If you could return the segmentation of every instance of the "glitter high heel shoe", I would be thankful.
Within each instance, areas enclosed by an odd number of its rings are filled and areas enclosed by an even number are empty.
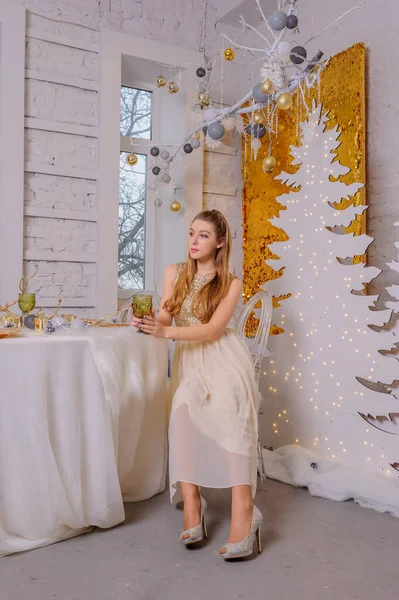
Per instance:
[[[254,505],[251,526],[248,536],[243,541],[236,543],[228,543],[223,546],[222,549],[226,549],[226,553],[220,555],[224,560],[249,556],[253,553],[253,548],[255,540],[256,539],[259,554],[262,550],[261,544],[260,527],[263,521],[263,516],[257,507]]]
[[[200,524],[190,529],[182,531],[180,538],[181,544],[188,545],[196,543],[208,538],[205,520],[205,515],[207,508],[207,504],[204,498],[200,496],[201,507],[200,520]],[[183,535],[189,535],[189,538],[183,539]]]

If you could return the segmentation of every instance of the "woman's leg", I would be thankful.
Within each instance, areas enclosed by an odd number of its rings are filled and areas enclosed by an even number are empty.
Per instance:
[[[181,490],[184,503],[184,530],[190,529],[200,524],[201,518],[201,508],[199,487],[194,484],[181,482]],[[182,538],[187,540],[190,536],[186,533]]]
[[[232,487],[232,499],[231,520],[230,535],[228,541],[230,543],[235,543],[240,542],[246,538],[250,530],[251,526],[253,510],[253,501],[251,491],[251,486],[247,485],[240,485]],[[218,551],[223,554],[227,551],[222,548]]]

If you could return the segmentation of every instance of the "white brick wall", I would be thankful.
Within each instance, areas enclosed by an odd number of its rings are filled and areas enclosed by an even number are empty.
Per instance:
[[[84,180],[68,177],[59,177],[50,175],[34,173],[26,173],[25,178],[25,205],[28,207],[37,207],[83,211],[87,211],[95,209],[96,181],[90,180]]]
[[[94,223],[81,221],[35,217],[26,217],[24,231],[24,244],[26,250],[48,250],[49,252],[81,252],[96,253],[96,224]],[[52,257],[49,253],[49,261]]]
[[[25,116],[70,123],[93,126],[97,126],[98,110],[98,92],[86,90],[32,79],[26,79],[25,107]]]
[[[204,17],[206,9],[208,24],[208,41],[212,44],[214,32],[212,23],[216,20],[216,0],[210,0],[204,5],[193,0],[150,0],[146,2],[127,0],[67,0],[61,3],[50,0],[10,0],[53,19],[70,22],[59,23],[28,12],[27,21],[29,27],[77,40],[100,41],[98,32],[78,26],[83,25],[99,30],[103,28],[118,30],[158,41],[195,49],[202,47],[206,36],[204,30]],[[68,253],[95,252],[96,238],[96,224],[56,217],[45,216],[25,216],[25,251],[49,252],[49,261],[25,261],[25,269],[28,274],[39,271],[31,286],[37,294],[40,305],[40,298],[70,298],[76,312],[88,314],[87,301],[96,296],[95,263],[68,263]],[[98,93],[72,86],[29,78],[26,82],[25,116],[43,121],[91,126],[97,126],[98,112]],[[46,171],[47,167],[88,170],[95,174],[98,165],[97,138],[27,128],[25,137],[26,162]],[[25,205],[27,210],[40,212],[49,210],[91,211],[90,218],[94,218],[96,207],[96,180],[27,172],[25,176]],[[34,73],[83,79],[98,83],[99,75],[99,57],[97,53],[27,37],[26,67]],[[65,252],[65,262],[55,262],[50,259],[53,252]],[[80,311],[78,304],[79,298],[87,300]]]
[[[62,298],[65,306],[68,306],[68,299],[75,298],[89,299],[93,298],[93,293],[95,289],[95,263],[75,263],[43,261],[28,261],[24,264],[28,277],[37,271],[37,275],[29,282],[29,290],[37,295],[37,305],[40,306],[40,298],[54,298],[54,307],[57,303],[58,298]]]
[[[98,55],[88,51],[64,46],[41,40],[28,38],[26,49],[26,68],[31,69],[73,76],[93,81],[97,81],[99,77],[98,68]]]
[[[90,169],[95,170],[97,166],[97,139],[86,137],[55,132],[27,129],[25,132],[25,152],[26,160],[35,164],[59,166],[80,169]]]

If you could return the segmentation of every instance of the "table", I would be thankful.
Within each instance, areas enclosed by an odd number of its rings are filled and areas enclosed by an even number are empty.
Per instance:
[[[164,490],[166,465],[167,377],[168,342],[138,333],[131,327],[121,328],[95,328],[80,332],[62,331],[47,335],[32,332],[20,338],[0,340],[0,556],[47,545],[85,532],[94,526],[109,528],[125,520],[123,502],[144,500]]]

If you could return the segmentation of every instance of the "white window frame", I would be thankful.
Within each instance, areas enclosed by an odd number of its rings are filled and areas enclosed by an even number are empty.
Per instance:
[[[157,145],[157,138],[159,134],[158,120],[159,116],[157,109],[158,105],[158,97],[157,93],[158,89],[155,85],[138,81],[132,82],[128,80],[123,80],[120,86],[124,86],[145,91],[152,92],[151,139],[139,138],[130,138],[126,136],[120,136],[121,143],[120,148],[120,152],[132,152],[137,154],[146,155],[147,159],[146,163],[148,171],[148,167],[150,156],[150,150],[152,146]],[[145,277],[144,288],[151,287],[150,283],[154,278],[154,258],[152,250],[152,246],[148,242],[149,233],[154,230],[155,222],[155,208],[153,202],[148,202],[149,191],[147,182],[146,198],[145,241]],[[131,290],[126,290],[118,289],[118,300],[126,300],[130,298],[131,294]]]
[[[0,0],[0,258],[0,304],[13,300],[18,292],[18,285],[23,269],[23,230],[24,208],[24,131],[25,57],[25,11],[23,7]]]
[[[195,65],[201,64],[203,60],[201,53],[111,31],[102,31],[100,43],[100,105],[99,140],[98,210],[97,305],[96,310],[98,315],[109,314],[117,309],[118,303],[118,233],[119,187],[120,121],[120,91],[122,83],[121,67],[123,55],[130,56],[172,66],[188,65],[184,75],[187,94],[187,111],[194,101],[197,81]],[[203,151],[197,151],[187,163],[186,174],[186,189],[184,218],[187,232],[189,223],[202,208]],[[149,219],[151,211],[156,215],[153,207],[154,193],[148,189],[147,200],[147,215]],[[154,262],[154,246],[148,242],[146,249],[146,258],[151,266]],[[156,118],[156,102],[154,113]]]

